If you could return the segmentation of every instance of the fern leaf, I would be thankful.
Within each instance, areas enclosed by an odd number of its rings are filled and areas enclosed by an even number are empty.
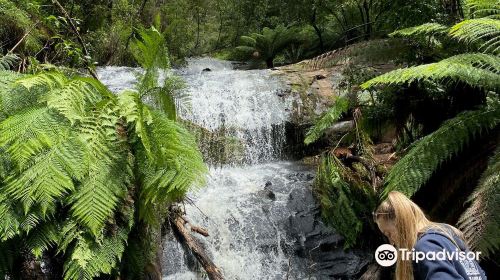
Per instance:
[[[423,185],[427,182],[442,163],[458,153],[473,139],[485,132],[496,127],[500,122],[500,105],[492,108],[486,108],[475,111],[470,111],[462,113],[454,118],[447,121],[436,131],[420,139],[402,159],[395,164],[388,175],[385,180],[386,185],[382,193],[383,198],[391,191],[396,190],[401,192],[410,197]],[[454,134],[454,138],[449,136]]]
[[[89,79],[76,78],[70,81],[58,89],[50,91],[45,98],[49,108],[53,108],[55,109],[64,116],[73,124],[77,121],[81,121],[87,114],[88,108],[90,107],[102,99],[102,95],[97,92],[93,86],[85,81]]]
[[[362,232],[364,221],[375,205],[375,196],[371,187],[359,182],[349,182],[346,175],[347,171],[336,157],[328,155],[323,157],[321,162],[318,167],[317,176],[314,183],[314,188],[317,195],[322,206],[322,215],[327,222],[334,227],[336,231],[345,238],[344,248],[349,248],[356,244],[360,233]]]
[[[483,257],[487,257],[500,248],[500,238],[497,231],[500,227],[500,211],[499,207],[500,195],[500,147],[499,145],[491,158],[490,158],[488,167],[482,175],[474,192],[470,197],[468,201],[472,203],[462,215],[459,221],[459,226],[472,249],[482,252]]]
[[[3,217],[0,220],[0,240],[3,241],[10,239],[19,234],[19,230],[20,224],[18,218],[18,216],[12,208],[11,201],[8,200],[7,197],[0,193],[0,217]]]
[[[449,29],[447,26],[436,23],[426,23],[421,25],[407,28],[394,31],[388,36],[394,37],[398,37],[409,38],[417,36],[429,36],[442,35],[446,35]]]
[[[151,151],[151,144],[147,130],[147,125],[150,125],[152,122],[152,118],[151,113],[148,107],[143,104],[137,92],[130,91],[126,91],[121,93],[118,97],[118,103],[120,110],[120,115],[125,118],[128,123],[134,125],[136,133],[139,137],[143,146],[151,160],[154,160],[154,157]]]
[[[150,129],[150,136],[152,151],[156,158],[155,162],[147,161],[148,158],[144,150],[139,149],[137,155],[138,164],[141,175],[143,190],[141,194],[141,201],[145,202],[142,211],[142,217],[146,216],[145,211],[151,210],[151,205],[155,202],[174,201],[182,197],[192,186],[201,186],[205,181],[206,167],[203,162],[202,156],[197,147],[194,137],[186,130],[170,119],[164,114],[157,111],[151,111],[153,119]]]
[[[500,19],[500,2],[497,0],[468,0],[466,1],[466,5],[470,10],[472,15],[476,17],[486,17]]]
[[[77,191],[73,193],[70,200],[72,203],[71,208],[72,214],[76,220],[87,226],[96,237],[101,235],[104,224],[113,214],[117,207],[119,199],[124,196],[127,184],[128,176],[126,169],[122,169],[121,166],[109,166],[109,163],[105,164],[103,163],[93,163],[90,168],[88,176],[82,182]]]
[[[91,240],[81,237],[79,239],[69,258],[64,265],[64,280],[92,280],[103,274],[110,274],[116,268],[118,263],[121,259],[123,253],[125,249],[125,242],[129,231],[121,230],[115,236],[107,237],[99,244]]]
[[[154,27],[150,27],[152,28],[137,31],[131,43],[131,50],[133,55],[135,59],[146,71],[149,69],[161,69],[170,67],[170,62],[168,58],[168,53],[162,36]]]
[[[41,87],[50,89],[59,88],[63,87],[68,81],[68,78],[63,74],[59,72],[47,72],[39,74],[33,75],[28,75],[17,81],[17,83],[23,86],[29,90],[35,87]]]
[[[462,81],[474,87],[480,87],[491,90],[495,90],[500,88],[500,58],[492,55],[476,53],[464,54],[453,56],[435,63],[428,64],[399,69],[392,71],[374,78],[362,84],[361,87],[365,89],[371,88],[378,85],[404,84],[408,84],[413,82],[430,80],[435,81],[443,81],[447,80],[456,81]]]
[[[453,26],[450,30],[450,36],[461,41],[463,41],[469,44],[480,44],[479,50],[481,50],[485,53],[498,54],[500,50],[500,20],[485,18],[481,18],[479,19],[473,19],[465,20]]]
[[[38,226],[33,230],[31,232],[28,236],[26,242],[27,247],[28,247],[36,258],[40,258],[45,250],[46,251],[57,244],[58,236],[58,228],[55,222],[50,221]]]
[[[3,70],[10,70],[19,59],[19,57],[14,54],[8,53],[7,55],[3,56],[0,57],[0,71]]]
[[[341,116],[344,113],[349,109],[349,102],[346,98],[338,97],[335,101],[334,105],[323,115],[307,133],[304,142],[306,145],[310,144],[314,142],[322,136],[326,129],[327,129],[337,121]]]

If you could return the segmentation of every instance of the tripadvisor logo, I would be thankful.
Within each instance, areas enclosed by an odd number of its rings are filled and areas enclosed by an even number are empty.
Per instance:
[[[478,261],[480,256],[481,252],[464,251],[457,249],[454,251],[448,251],[444,249],[440,251],[431,251],[427,252],[415,251],[415,249],[409,250],[405,248],[401,248],[398,250],[393,246],[389,244],[384,244],[379,246],[375,252],[375,259],[378,264],[385,267],[391,266],[395,264],[398,258],[398,253],[403,261],[409,260],[418,263],[425,260],[434,261],[458,261],[462,262]]]
[[[389,244],[384,244],[379,246],[375,252],[375,259],[378,264],[382,266],[387,267],[391,266],[395,264],[397,260],[397,255],[398,253],[395,247]]]

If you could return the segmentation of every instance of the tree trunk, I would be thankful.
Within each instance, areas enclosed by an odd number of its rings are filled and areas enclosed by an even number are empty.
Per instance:
[[[272,68],[274,67],[274,63],[273,62],[274,58],[269,58],[265,60],[267,61],[266,62],[267,68]]]

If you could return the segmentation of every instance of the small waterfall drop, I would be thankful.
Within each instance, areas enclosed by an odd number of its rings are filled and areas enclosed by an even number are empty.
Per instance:
[[[361,252],[344,252],[342,248],[342,238],[323,225],[319,218],[319,211],[311,190],[314,173],[310,167],[284,160],[283,148],[286,144],[285,127],[292,105],[292,101],[282,97],[283,83],[268,70],[235,70],[230,62],[207,58],[188,59],[188,66],[175,71],[186,80],[185,98],[178,101],[179,115],[199,127],[202,132],[197,134],[202,149],[211,167],[207,186],[188,195],[188,200],[192,202],[185,205],[187,219],[193,224],[206,228],[211,236],[205,237],[195,235],[227,279],[233,280],[268,279],[353,279],[367,262],[367,257]],[[177,241],[173,232],[168,232],[164,239],[162,272],[165,280],[188,280],[207,279],[205,274],[189,251]],[[98,69],[99,78],[114,91],[132,87],[135,81],[134,69],[125,67],[106,67]]]

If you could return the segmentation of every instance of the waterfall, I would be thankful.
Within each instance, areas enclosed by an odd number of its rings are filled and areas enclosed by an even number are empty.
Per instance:
[[[235,70],[230,62],[206,58],[188,59],[188,66],[175,71],[187,81],[183,96],[177,100],[180,117],[193,123],[204,131],[199,135],[199,142],[210,168],[207,186],[188,195],[188,202],[185,206],[187,219],[193,224],[207,228],[210,235],[206,237],[195,235],[215,263],[222,271],[226,279],[353,279],[368,262],[367,256],[362,252],[344,252],[342,248],[342,238],[320,222],[318,206],[312,194],[311,187],[314,176],[313,168],[285,159],[283,149],[286,144],[285,127],[292,105],[292,100],[282,97],[281,91],[286,86],[268,70]],[[164,239],[162,272],[165,280],[206,279],[205,275],[193,257],[177,240],[173,232],[168,232]],[[113,91],[132,87],[135,80],[134,69],[125,67],[106,67],[98,69],[99,78]]]

